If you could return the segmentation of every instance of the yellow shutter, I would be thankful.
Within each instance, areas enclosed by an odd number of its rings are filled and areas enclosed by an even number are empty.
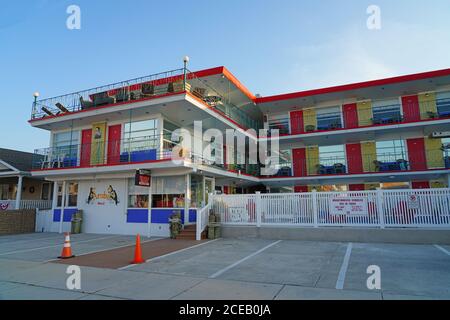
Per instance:
[[[445,188],[447,187],[445,183],[441,181],[430,181],[430,187],[433,188]]]
[[[378,160],[377,159],[376,150],[376,146],[375,142],[362,142],[361,145],[361,152],[362,156],[363,168],[364,172],[374,172],[375,170],[375,165],[374,161]]]
[[[303,111],[304,130],[307,132],[312,131],[318,130],[317,129],[317,118],[316,111],[313,109],[307,109]],[[308,130],[308,126],[310,126],[312,130]]]
[[[366,183],[365,186],[365,190],[371,191],[369,190],[375,190],[381,186],[377,183]]]
[[[373,116],[372,109],[372,105],[371,101],[364,101],[362,102],[358,102],[357,104],[358,122],[359,126],[366,126],[371,125],[373,124],[372,120]]]
[[[441,148],[442,148],[442,141],[441,139],[437,139],[425,138],[425,147],[427,163],[427,167],[430,169],[438,168],[442,168],[445,167],[444,160],[443,152]]]
[[[315,175],[318,173],[319,157],[319,147],[317,146],[310,146],[306,148],[307,172],[307,175]]]
[[[313,192],[314,189],[319,192],[320,190],[320,185],[308,185],[308,192]]]
[[[436,117],[437,115],[436,94],[433,92],[429,92],[427,93],[423,93],[419,94],[419,103],[420,115],[422,120]]]

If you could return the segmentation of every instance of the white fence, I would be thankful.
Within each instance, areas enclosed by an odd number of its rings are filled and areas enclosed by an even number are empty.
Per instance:
[[[20,203],[20,209],[42,209],[40,210],[50,209],[52,206],[52,200],[21,200]],[[6,211],[7,210],[15,210],[16,208],[16,201],[14,200],[0,200],[0,210]]]
[[[209,204],[201,209],[197,210],[196,232],[196,240],[199,241],[201,240],[201,234],[205,231],[209,221],[209,214],[212,207],[212,202],[209,202]]]
[[[450,189],[421,189],[419,190],[385,190],[369,191],[308,193],[272,194],[231,195],[215,195],[213,205],[216,214],[221,214],[222,224],[239,225],[254,225],[259,227],[264,225],[279,226],[306,226],[313,227],[326,226],[349,227],[377,227],[381,228],[390,227],[415,228],[425,227],[440,228],[450,228]]]

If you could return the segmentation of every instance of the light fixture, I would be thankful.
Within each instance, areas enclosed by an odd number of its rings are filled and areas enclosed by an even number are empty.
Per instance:
[[[40,96],[40,93],[38,92],[34,92],[33,95],[36,99],[37,98]]]
[[[189,56],[184,56],[183,61],[185,64],[189,63],[190,60]]]

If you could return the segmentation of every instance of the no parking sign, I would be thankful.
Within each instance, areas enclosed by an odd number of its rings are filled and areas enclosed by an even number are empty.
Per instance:
[[[420,207],[420,205],[419,200],[417,195],[413,194],[412,194],[408,196],[408,208],[411,209],[419,209]]]

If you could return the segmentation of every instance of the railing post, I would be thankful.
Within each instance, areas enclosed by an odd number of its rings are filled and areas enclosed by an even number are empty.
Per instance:
[[[201,215],[204,213],[202,212],[203,208],[201,210],[197,209],[196,220],[196,241],[200,241],[201,239],[201,226],[202,224]]]
[[[384,229],[385,227],[384,212],[383,204],[384,206],[383,198],[384,194],[382,189],[381,188],[377,188],[376,193],[376,197],[377,213],[379,217],[379,221],[381,229]]]
[[[261,192],[257,191],[259,192],[256,192],[255,202],[256,220],[257,227],[259,228],[261,227],[262,219],[262,208],[261,204],[262,204]]]
[[[318,211],[317,194],[317,190],[313,189],[312,191],[312,195],[313,215],[314,228],[318,228],[319,225],[318,220]]]

